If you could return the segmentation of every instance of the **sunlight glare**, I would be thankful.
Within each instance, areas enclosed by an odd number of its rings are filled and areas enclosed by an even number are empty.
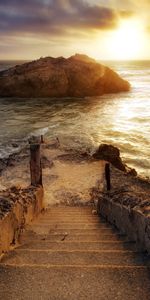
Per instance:
[[[143,47],[144,40],[143,42],[144,33],[141,25],[138,21],[134,20],[130,21],[124,21],[120,23],[120,28],[119,26],[118,30],[112,32],[110,37],[108,41],[108,46],[111,52],[111,56],[115,57],[113,58],[119,60],[137,59]]]

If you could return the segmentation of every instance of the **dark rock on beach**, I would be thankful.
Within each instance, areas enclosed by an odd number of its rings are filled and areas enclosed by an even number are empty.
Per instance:
[[[111,145],[105,144],[101,144],[94,154],[93,153],[93,158],[98,159],[105,160],[109,162],[113,165],[118,169],[122,171],[126,171],[126,167],[122,160],[120,156],[120,150],[118,148]]]
[[[14,67],[0,72],[0,96],[11,97],[75,97],[96,96],[111,93],[115,93],[129,91],[130,85],[127,81],[123,79],[115,72],[109,68],[84,55],[77,54],[67,59],[62,57],[56,58],[48,57],[20,65]]]

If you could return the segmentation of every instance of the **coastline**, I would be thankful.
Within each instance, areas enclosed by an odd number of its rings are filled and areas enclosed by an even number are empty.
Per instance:
[[[96,159],[83,148],[83,151],[68,149],[67,150],[62,147],[54,140],[47,144],[41,144],[41,151],[43,174],[43,178],[45,193],[45,198],[48,205],[60,203],[61,201],[57,199],[62,197],[62,201],[66,197],[68,205],[78,203],[83,204],[85,198],[85,202],[91,202],[93,198],[92,191],[96,191],[99,187],[98,184],[101,184],[101,188],[103,191],[104,177],[100,178],[101,167],[104,168],[106,158]],[[9,156],[8,158],[0,159],[0,192],[9,189],[13,186],[23,189],[30,186],[29,151],[29,147],[26,147],[18,152]],[[136,172],[127,166],[125,165],[127,171],[121,171],[112,165],[111,166],[111,179],[112,193],[116,191],[126,190],[131,193],[136,197],[141,194],[144,202],[146,197],[149,202],[150,183],[149,179],[143,178],[139,175],[135,176]],[[76,190],[73,189],[72,185],[76,185]],[[46,200],[50,197],[50,201]],[[79,181],[76,180],[80,177]]]
[[[46,128],[48,132],[47,136],[58,136],[63,139],[67,139],[70,144],[73,140],[83,141],[85,145],[89,139],[92,145],[98,145],[101,141],[112,144],[120,148],[125,161],[129,165],[136,169],[141,176],[150,176],[148,137],[149,127],[149,108],[150,102],[147,100],[149,96],[149,74],[150,62],[140,61],[142,62],[134,61],[113,61],[106,64],[117,72],[131,83],[132,89],[129,93],[121,93],[114,95],[106,95],[99,97],[88,98],[81,101],[75,98],[65,101],[61,98],[54,101],[47,99],[29,99],[23,100],[16,98],[5,99],[1,98],[1,112],[0,117],[2,121],[1,131],[2,137],[0,146],[3,155],[17,150],[8,143],[18,143],[19,147],[22,139],[25,137],[25,142],[31,132],[34,134],[39,130]],[[89,126],[88,120],[90,120],[91,126]],[[71,137],[70,142],[67,136]]]
[[[17,151],[4,158],[0,158],[0,176],[2,176],[3,172],[4,171],[9,167],[13,167],[17,164],[15,163],[22,163],[20,162],[24,159],[29,159],[29,149],[28,144]],[[68,154],[68,156],[72,157],[73,160],[89,160],[93,159],[94,161],[93,157],[88,148],[89,145],[86,146],[88,147],[84,147],[83,150],[83,151],[80,149],[75,149],[63,147],[58,148],[62,151],[63,155],[64,153]],[[149,185],[150,183],[150,178],[147,176],[143,176],[138,174],[137,170],[135,168],[135,172],[137,173],[136,177],[134,174],[132,177],[132,171],[133,169],[123,162],[126,168],[126,172],[122,172],[127,176],[127,172],[131,174],[128,174],[131,179],[134,179],[134,182],[141,184]],[[54,139],[53,141],[50,141],[50,143],[49,147],[52,148],[56,149],[56,154],[57,152],[57,143]],[[47,147],[46,145],[45,149]],[[114,168],[113,171],[114,173]]]

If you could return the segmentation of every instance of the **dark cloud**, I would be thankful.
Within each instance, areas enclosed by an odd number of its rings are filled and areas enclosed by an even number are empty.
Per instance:
[[[45,33],[56,35],[71,29],[78,30],[86,30],[102,29],[102,30],[115,27],[117,23],[117,16],[116,12],[112,9],[96,5],[91,6],[86,2],[82,0],[27,0],[23,1],[17,0],[0,0],[0,32],[6,34],[7,32],[11,33],[16,32]]]

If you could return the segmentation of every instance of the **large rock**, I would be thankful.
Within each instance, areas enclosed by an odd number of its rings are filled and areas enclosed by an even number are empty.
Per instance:
[[[67,59],[62,57],[56,58],[49,57],[41,58],[38,60],[20,65],[14,67],[0,72],[0,96],[11,97],[69,97],[80,97],[101,95],[107,93],[115,93],[130,90],[130,84],[126,81],[122,79],[119,75],[109,68],[98,63],[93,59],[89,58],[88,56],[76,54]]]
[[[122,161],[121,157],[120,156],[120,152],[118,148],[111,145],[105,144],[101,144],[94,154],[93,155],[94,158],[99,159],[105,160],[109,162],[113,165],[120,170],[125,171],[126,171],[126,169],[125,165]]]

